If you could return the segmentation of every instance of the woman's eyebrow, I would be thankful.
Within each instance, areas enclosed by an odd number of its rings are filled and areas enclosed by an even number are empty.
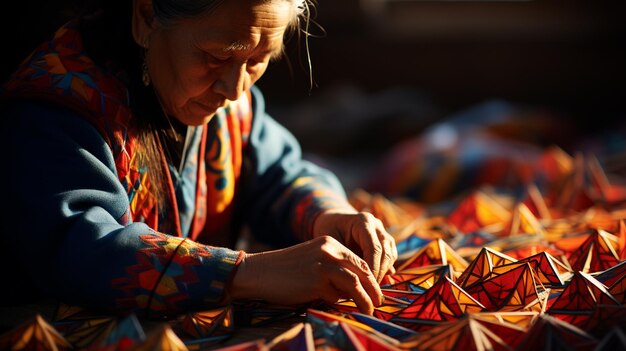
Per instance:
[[[247,51],[251,49],[253,45],[248,44],[245,44],[239,41],[235,41],[228,44],[222,49],[224,52],[241,51]]]
[[[233,41],[223,47],[222,51],[230,53],[235,52],[249,51],[254,49],[253,45],[243,43],[240,41]],[[271,60],[275,60],[280,58],[284,52],[284,43],[281,42],[281,45],[274,48],[270,48],[262,51],[258,54],[265,55],[269,55]]]

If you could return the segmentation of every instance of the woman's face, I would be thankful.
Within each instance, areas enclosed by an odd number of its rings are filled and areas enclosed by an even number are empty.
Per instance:
[[[196,126],[208,123],[218,109],[235,100],[264,74],[270,59],[279,57],[282,52],[284,34],[294,15],[291,2],[282,0],[262,1],[238,0],[226,0],[211,13],[199,18],[180,20],[170,26],[164,26],[156,20],[147,26],[147,62],[151,81],[167,113],[186,125]]]

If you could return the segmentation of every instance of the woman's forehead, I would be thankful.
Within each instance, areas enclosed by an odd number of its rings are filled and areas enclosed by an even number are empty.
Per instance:
[[[290,21],[290,10],[284,6],[290,4],[284,0],[273,0],[263,5],[247,6],[247,10],[238,10],[227,5],[243,1],[248,3],[248,0],[235,0],[224,4],[209,15],[186,21],[180,25],[190,28],[194,33],[195,40],[200,43],[220,46],[226,51],[242,51],[249,50],[261,44],[265,44],[269,46],[279,46],[276,50],[281,48],[276,42],[282,43],[283,37]]]

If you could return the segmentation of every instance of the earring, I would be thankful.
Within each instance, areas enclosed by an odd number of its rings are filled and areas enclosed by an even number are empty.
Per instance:
[[[142,66],[142,81],[145,87],[149,86],[150,82],[150,78],[147,61],[148,43],[148,39],[145,39],[142,46],[144,47],[144,52]]]
[[[149,73],[146,56],[144,54],[144,57],[142,65],[142,81],[145,87],[149,86],[150,82],[150,78]]]

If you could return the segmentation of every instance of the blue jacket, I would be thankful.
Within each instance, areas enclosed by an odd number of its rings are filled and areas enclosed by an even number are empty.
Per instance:
[[[176,218],[176,232],[162,232],[168,226],[155,226],[132,213],[140,211],[141,204],[134,200],[142,188],[127,183],[120,173],[129,171],[120,168],[120,145],[137,141],[124,134],[125,139],[117,142],[101,127],[117,118],[112,114],[102,113],[105,123],[94,122],[93,115],[76,107],[76,78],[97,90],[102,79],[89,74],[94,70],[58,72],[39,65],[47,55],[59,55],[54,41],[44,43],[23,66],[21,72],[29,72],[28,80],[18,74],[5,87],[3,104],[0,110],[4,122],[0,140],[7,161],[2,176],[6,189],[0,241],[5,251],[0,260],[8,272],[4,286],[10,288],[3,302],[12,303],[41,296],[100,310],[120,312],[135,311],[150,316],[170,315],[217,304],[224,296],[224,290],[243,252],[224,247],[219,235],[189,238],[196,216],[204,215],[197,206],[198,184],[206,177],[198,177],[198,155],[211,152],[209,143],[201,141],[223,131],[218,114],[208,125],[189,129],[185,161],[180,165],[167,164],[175,199],[174,216],[161,214],[159,218]],[[324,209],[346,205],[345,193],[336,177],[330,172],[302,159],[297,139],[264,112],[264,101],[260,91],[255,86],[248,94],[251,100],[251,122],[249,134],[237,136],[245,139],[237,157],[241,163],[229,221],[237,221],[235,226],[226,225],[220,229],[244,226],[260,241],[273,246],[286,246],[311,238],[310,230],[316,215]],[[29,86],[35,76],[40,78],[43,70],[47,75],[45,95]],[[85,53],[78,50],[71,54],[83,60]],[[205,225],[211,225],[209,216]]]

